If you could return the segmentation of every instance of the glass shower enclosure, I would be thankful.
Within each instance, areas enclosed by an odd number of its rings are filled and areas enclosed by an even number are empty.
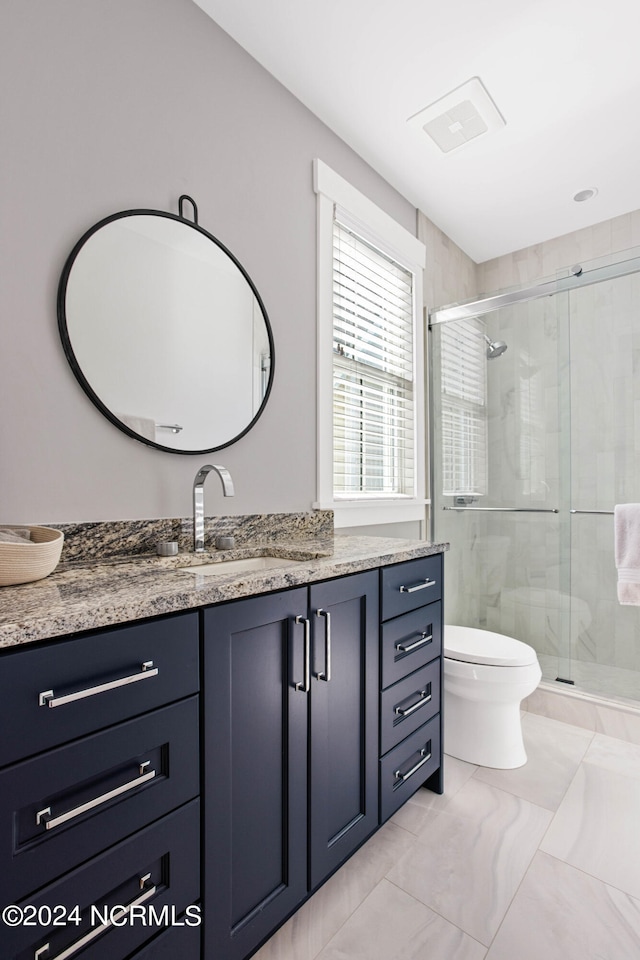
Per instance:
[[[451,543],[446,558],[446,622],[479,627],[515,637],[536,648],[545,680],[609,699],[640,701],[640,608],[618,604],[614,546],[614,504],[640,501],[640,250],[575,267],[539,285],[432,311],[429,326],[431,446],[432,539]]]

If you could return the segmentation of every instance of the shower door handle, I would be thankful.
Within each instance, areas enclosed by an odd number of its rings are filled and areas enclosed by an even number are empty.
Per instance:
[[[484,507],[462,506],[442,506],[443,511],[468,512],[489,512],[512,513],[532,513],[557,514],[560,512],[558,508],[542,508],[498,507]]]

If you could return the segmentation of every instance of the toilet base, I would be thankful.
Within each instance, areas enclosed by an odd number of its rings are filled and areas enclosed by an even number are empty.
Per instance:
[[[444,711],[444,753],[472,764],[500,769],[513,769],[524,765],[527,761],[521,726],[520,703],[489,703],[485,701],[475,701],[461,698],[447,690],[445,682]]]

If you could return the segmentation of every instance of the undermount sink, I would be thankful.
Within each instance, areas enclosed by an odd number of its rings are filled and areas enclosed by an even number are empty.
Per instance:
[[[213,563],[199,564],[195,563],[178,569],[200,575],[222,575],[227,573],[260,571],[297,565],[303,561],[265,556],[218,561]]]

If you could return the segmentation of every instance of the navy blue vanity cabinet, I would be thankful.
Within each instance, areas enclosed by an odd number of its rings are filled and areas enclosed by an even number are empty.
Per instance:
[[[37,922],[13,927],[0,925],[0,956],[5,960],[47,960],[78,955],[87,960],[133,958],[134,951],[159,936],[171,921],[199,899],[200,793],[199,616],[196,611],[6,651],[0,657],[0,720],[4,732],[0,753],[0,907],[15,903]],[[129,923],[129,908],[144,912],[153,907],[161,917],[150,923]],[[105,924],[94,910],[123,906],[124,921],[116,909]],[[189,944],[199,939],[200,929],[185,935],[185,960]],[[66,913],[73,911],[73,921],[66,922]],[[163,920],[162,908],[173,909]]]
[[[203,660],[204,684],[203,770],[204,956],[216,960],[239,960],[249,954],[306,896],[308,694],[303,690],[305,673],[305,624],[296,621],[307,613],[307,588],[231,602],[205,610]]]
[[[194,912],[180,915],[172,926],[161,932],[132,956],[129,960],[201,960],[201,924],[195,923],[195,917]]]
[[[19,731],[19,735],[0,737],[0,766],[37,753],[189,695],[198,690],[198,613],[192,612],[111,628],[3,653],[1,679],[3,695],[0,699],[0,730]]]
[[[383,823],[423,784],[439,794],[443,789],[441,699],[443,676],[442,653],[442,553],[385,567],[381,571],[381,681],[380,704],[380,819]]]
[[[204,645],[204,846],[205,868],[204,911],[204,955],[207,960],[240,960],[254,951],[377,826],[378,572],[372,571],[306,587],[238,601],[205,610]]]
[[[108,849],[103,853],[18,902],[26,918],[33,917],[36,922],[3,930],[3,960],[57,960],[61,957],[85,960],[128,960],[133,952],[175,921],[185,914],[185,908],[197,902],[199,894],[198,858],[200,844],[199,817],[199,800],[195,799]],[[50,908],[55,922],[45,922]],[[190,929],[176,926],[176,931]]]
[[[372,571],[314,585],[310,589],[310,613],[313,625],[313,657],[310,701],[311,717],[310,786],[310,888],[314,889],[348,857],[377,827],[377,748],[379,664],[378,572]]]

